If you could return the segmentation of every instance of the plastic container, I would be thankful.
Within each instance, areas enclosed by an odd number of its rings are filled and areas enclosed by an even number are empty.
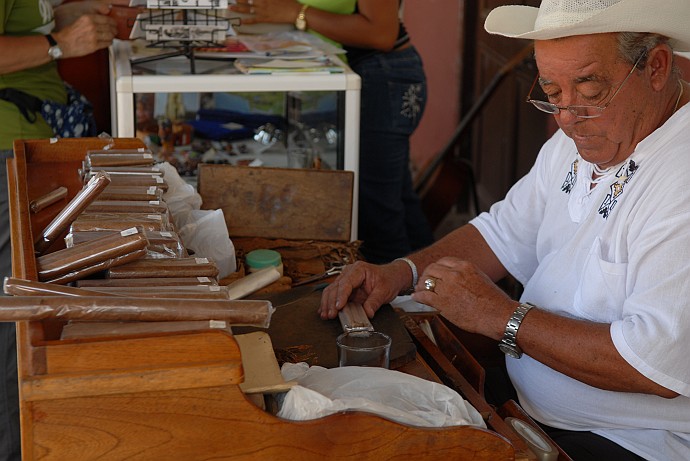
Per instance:
[[[281,275],[283,275],[283,266],[281,254],[275,250],[263,249],[257,249],[246,254],[245,259],[248,268],[248,272],[253,272],[272,266],[276,267]]]

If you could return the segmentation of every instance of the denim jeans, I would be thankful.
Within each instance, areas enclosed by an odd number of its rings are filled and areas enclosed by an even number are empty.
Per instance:
[[[410,169],[410,136],[418,125],[423,113],[427,97],[427,86],[421,58],[413,46],[402,50],[385,53],[374,53],[352,64],[352,68],[362,78],[361,103],[358,237],[362,242],[362,253],[369,262],[385,263],[431,244],[434,240],[432,231],[422,211],[419,198],[414,191]]]
[[[16,332],[15,323],[0,323],[0,461],[20,461],[20,436],[16,340]],[[0,168],[0,275],[4,281],[5,276],[11,276],[11,258],[8,193],[6,159],[12,157],[12,150],[0,150],[0,160],[2,164]]]

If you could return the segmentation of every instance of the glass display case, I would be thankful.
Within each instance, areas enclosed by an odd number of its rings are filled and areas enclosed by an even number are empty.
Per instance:
[[[133,46],[131,41],[115,40],[110,49],[110,72],[112,135],[116,137],[139,137],[159,148],[163,158],[177,164],[183,174],[193,175],[195,162],[246,164],[276,167],[327,168],[353,171],[357,182],[358,162],[360,94],[361,78],[335,57],[330,57],[343,66],[344,72],[285,73],[258,75],[244,74],[237,70],[231,59],[197,58],[192,73],[187,56],[177,56],[161,59],[144,59],[151,50],[144,47]],[[357,191],[355,186],[353,206],[353,229],[356,229]]]

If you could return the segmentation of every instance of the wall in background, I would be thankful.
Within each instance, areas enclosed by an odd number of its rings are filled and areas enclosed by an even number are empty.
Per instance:
[[[459,120],[460,106],[460,88],[462,65],[462,30],[464,2],[456,0],[405,0],[404,21],[413,42],[422,56],[428,81],[429,99],[421,123],[412,138],[411,157],[414,172],[422,170],[428,163],[443,147],[453,134]]]

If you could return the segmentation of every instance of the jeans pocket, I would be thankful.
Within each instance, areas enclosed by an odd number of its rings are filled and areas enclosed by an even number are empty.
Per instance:
[[[395,130],[401,133],[410,134],[416,129],[422,117],[426,103],[427,93],[426,83],[422,82],[388,81],[388,87],[389,99],[391,106],[390,113],[393,118],[391,121]]]

